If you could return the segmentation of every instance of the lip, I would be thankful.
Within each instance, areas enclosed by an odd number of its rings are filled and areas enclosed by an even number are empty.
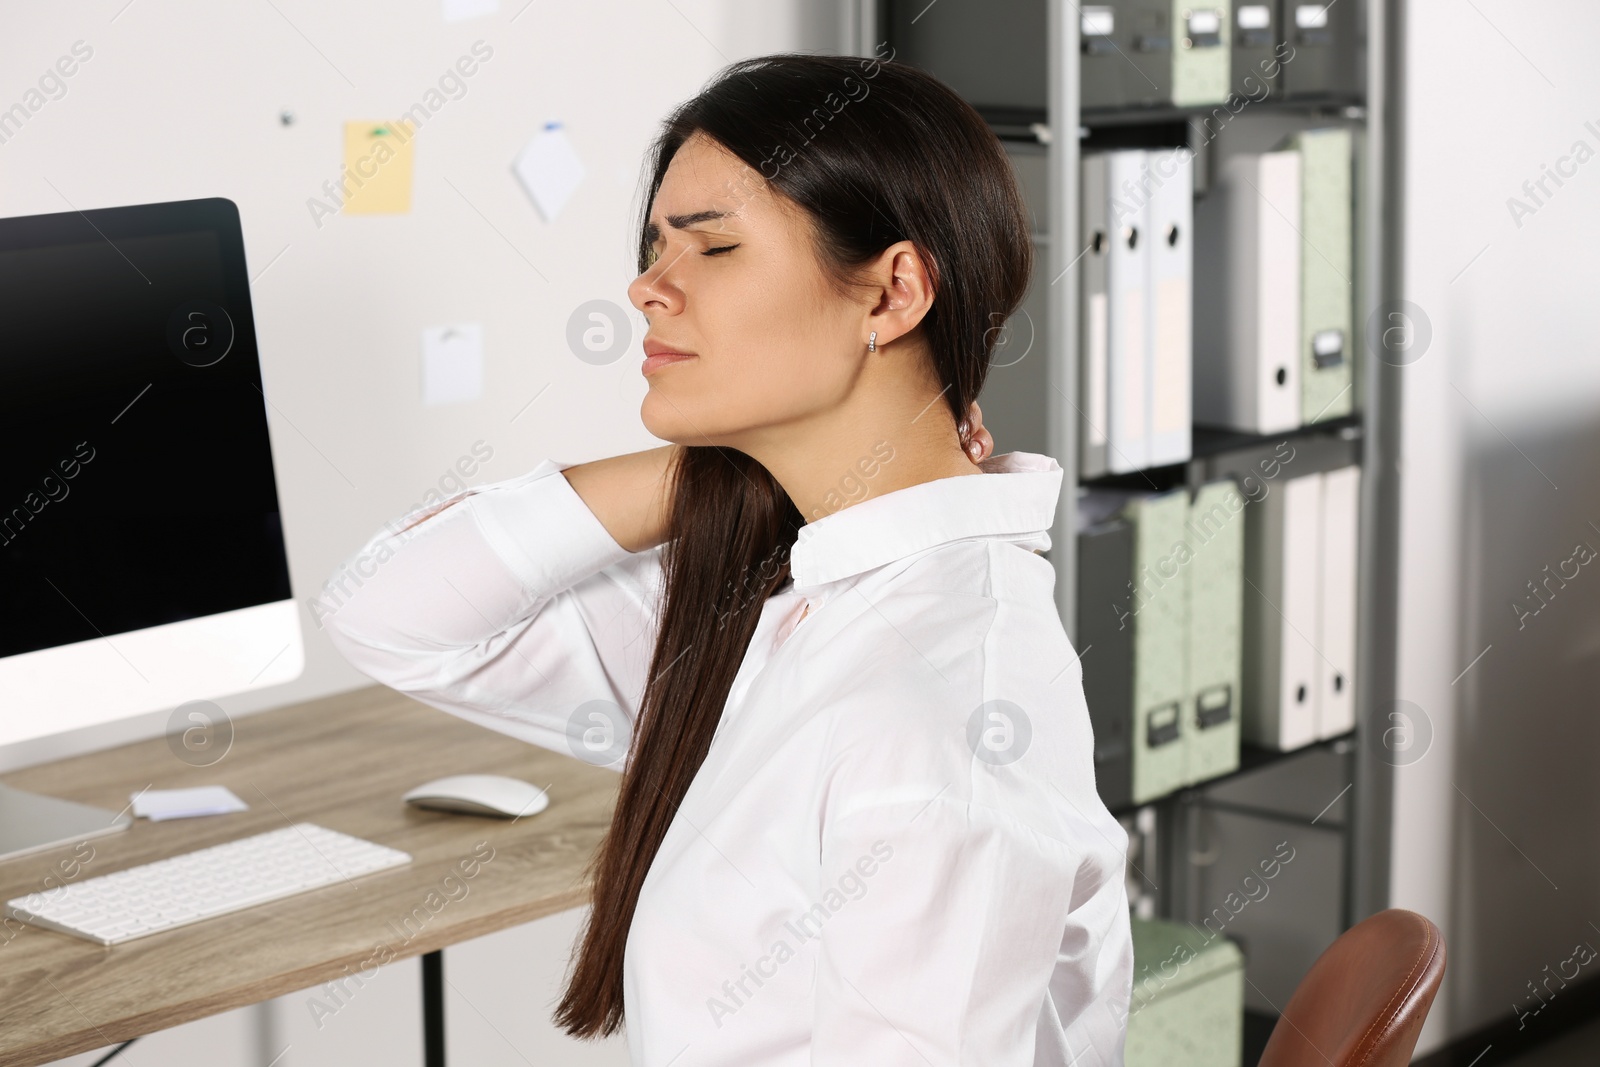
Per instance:
[[[693,354],[681,352],[668,348],[657,343],[646,343],[644,347],[646,356],[641,366],[641,374],[648,375],[664,366],[696,358]]]

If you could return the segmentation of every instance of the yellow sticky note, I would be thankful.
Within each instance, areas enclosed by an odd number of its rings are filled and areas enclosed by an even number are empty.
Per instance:
[[[348,214],[405,213],[410,209],[412,178],[412,144],[414,129],[408,122],[391,123],[383,121],[345,122],[343,185],[349,191],[341,209]]]

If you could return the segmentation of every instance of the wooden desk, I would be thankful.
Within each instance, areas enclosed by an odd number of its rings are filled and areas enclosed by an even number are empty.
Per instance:
[[[0,928],[0,1067],[29,1067],[365,971],[370,977],[386,946],[388,962],[425,954],[424,983],[440,990],[439,949],[579,905],[589,897],[584,870],[608,826],[620,775],[464,722],[385,688],[378,686],[236,719],[232,747],[211,767],[190,766],[161,738],[6,774],[4,784],[119,811],[139,789],[225,784],[251,807],[247,812],[152,823],[142,819],[122,832],[0,863],[0,901],[47,888],[46,876],[77,855],[83,862],[76,881],[305,820],[409,852],[412,864],[109,947],[15,923]],[[503,773],[545,786],[552,800],[546,811],[516,821],[409,809],[400,799],[404,791],[433,777],[466,772]],[[429,1062],[442,1062],[442,1013],[429,1021]],[[489,856],[468,879],[459,865]]]

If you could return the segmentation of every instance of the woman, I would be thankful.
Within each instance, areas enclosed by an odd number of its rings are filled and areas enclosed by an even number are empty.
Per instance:
[[[643,423],[669,446],[578,465],[545,461],[521,477],[463,492],[361,550],[388,561],[327,624],[336,646],[365,673],[436,707],[622,772],[612,826],[595,860],[592,910],[556,1020],[575,1036],[611,1034],[624,1022],[634,1064],[1120,1064],[1132,969],[1121,829],[1097,797],[1080,669],[1053,602],[1053,568],[1044,558],[1064,476],[1052,458],[1017,452],[993,458],[976,407],[998,331],[1022,300],[1031,272],[1030,222],[1002,147],[974,110],[934,78],[895,62],[790,54],[737,62],[668,118],[653,151],[632,301],[647,320]]]

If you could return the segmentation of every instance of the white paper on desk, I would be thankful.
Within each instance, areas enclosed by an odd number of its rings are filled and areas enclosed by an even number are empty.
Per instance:
[[[158,790],[148,789],[132,796],[134,815],[156,821],[168,819],[219,814],[247,810],[248,806],[225,786],[204,786],[180,789]]]

